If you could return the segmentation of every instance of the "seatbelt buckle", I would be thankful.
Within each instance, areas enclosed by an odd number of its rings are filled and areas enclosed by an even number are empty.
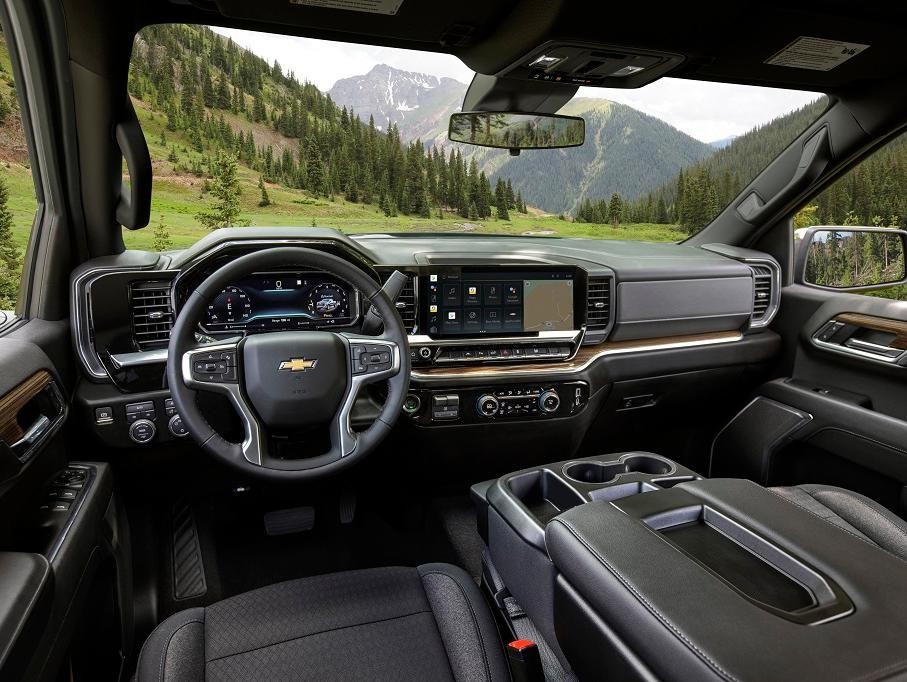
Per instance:
[[[535,642],[525,639],[511,641],[506,647],[509,665],[513,682],[544,682],[544,673],[538,647]]]

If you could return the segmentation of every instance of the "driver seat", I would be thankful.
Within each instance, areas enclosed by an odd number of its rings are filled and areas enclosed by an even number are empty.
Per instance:
[[[136,682],[177,682],[201,680],[475,680],[502,681],[511,679],[501,641],[489,608],[473,580],[462,569],[446,564],[428,564],[413,568],[379,568],[323,575],[284,582],[247,592],[205,607],[191,608],[165,619],[150,635],[140,651]]]

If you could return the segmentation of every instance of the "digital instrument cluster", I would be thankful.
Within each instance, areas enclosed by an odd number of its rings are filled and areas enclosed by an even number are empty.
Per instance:
[[[257,273],[226,286],[209,304],[205,313],[204,326],[208,331],[253,330],[295,330],[352,325],[359,316],[358,295],[355,289],[338,278],[324,273],[275,272],[271,273]]]

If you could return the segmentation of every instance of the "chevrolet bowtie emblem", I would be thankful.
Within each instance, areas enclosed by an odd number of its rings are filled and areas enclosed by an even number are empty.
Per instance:
[[[316,359],[298,358],[292,358],[286,361],[282,361],[279,366],[278,371],[303,372],[309,369],[315,368],[317,361]]]

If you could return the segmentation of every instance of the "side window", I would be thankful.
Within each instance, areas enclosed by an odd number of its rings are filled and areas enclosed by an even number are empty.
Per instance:
[[[0,33],[0,323],[3,317],[2,311],[14,311],[19,294],[20,280],[25,251],[37,209],[36,191],[32,175],[24,129],[10,60],[9,47],[5,34]]]
[[[882,230],[907,228],[907,134],[903,134],[870,156],[813,199],[794,215],[794,239],[798,240],[811,233],[810,228],[817,226],[841,227],[835,231],[823,231],[820,235],[812,234],[807,257],[804,262],[807,281],[821,285],[842,287],[865,286],[874,288],[859,293],[888,299],[907,300],[907,285],[900,283],[906,276],[903,243],[892,234],[887,234]],[[876,232],[854,233],[853,227],[880,228]]]

